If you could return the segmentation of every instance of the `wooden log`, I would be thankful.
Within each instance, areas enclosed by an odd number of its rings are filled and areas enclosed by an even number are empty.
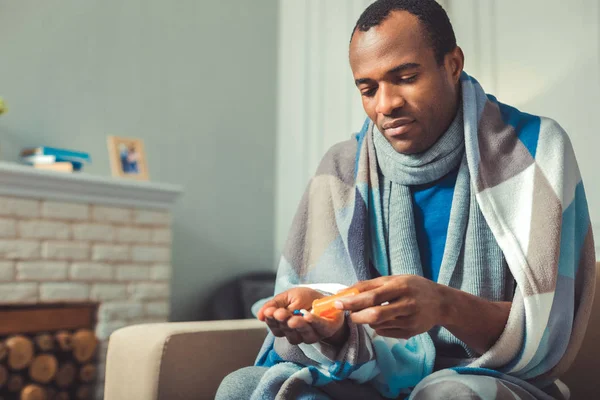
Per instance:
[[[71,351],[72,349],[72,336],[69,332],[65,331],[60,331],[55,334],[55,338],[58,345],[58,348],[62,351]]]
[[[15,374],[11,374],[8,379],[7,382],[7,388],[9,392],[17,393],[20,392],[24,385],[24,379],[21,375]]]
[[[0,389],[6,385],[8,378],[8,371],[5,366],[1,365],[0,366]]]
[[[42,352],[51,352],[54,348],[54,339],[52,335],[47,333],[42,333],[44,334],[39,334],[35,336],[34,341],[38,349]]]
[[[56,374],[55,380],[57,387],[64,389],[69,387],[73,382],[75,378],[77,370],[73,363],[68,362],[60,365]]]
[[[76,399],[79,400],[87,400],[91,399],[92,391],[91,387],[87,385],[83,385],[79,387],[78,387],[76,391]]]
[[[74,356],[79,363],[84,363],[90,360],[94,355],[96,351],[98,345],[98,341],[93,331],[85,329],[81,329],[76,332],[72,337],[72,343]]]
[[[91,364],[87,364],[83,366],[82,366],[79,372],[79,379],[83,382],[87,383],[91,382],[95,379],[97,371],[97,367],[95,365]]]
[[[20,400],[47,400],[47,394],[44,388],[38,385],[34,384],[29,384],[21,391]]]
[[[16,370],[21,370],[29,366],[33,358],[34,350],[33,342],[27,337],[21,335],[17,335],[6,339],[6,346],[9,348],[8,363],[9,368]]]
[[[29,374],[31,379],[39,383],[46,384],[50,382],[56,375],[58,367],[58,362],[55,356],[50,354],[42,354],[34,358],[29,368]]]
[[[55,400],[70,400],[70,396],[68,392],[63,392],[65,391],[57,393]]]
[[[8,354],[8,348],[4,342],[0,342],[0,362],[2,362],[7,358]]]

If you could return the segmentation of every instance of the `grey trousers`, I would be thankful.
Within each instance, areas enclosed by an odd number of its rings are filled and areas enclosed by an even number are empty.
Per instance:
[[[259,367],[253,366],[240,369],[226,376],[220,385],[215,398],[217,400],[245,400],[250,399],[260,380],[269,368],[265,367]],[[314,400],[329,400],[342,399],[346,398],[349,390],[359,398],[373,400],[384,400],[372,387],[365,385],[360,385],[350,381],[343,381],[321,387],[306,386],[303,390],[303,395]]]
[[[264,374],[268,369],[267,367],[245,367],[230,374],[224,378],[219,387],[214,400],[236,400],[249,399]]]
[[[232,373],[225,377],[218,389],[215,400],[248,400],[257,386],[262,377],[269,368],[263,367],[252,366],[243,368]],[[314,395],[316,399],[328,400],[330,397],[326,395],[320,390],[314,387],[307,387],[306,395]]]
[[[482,398],[470,388],[483,384],[488,385],[492,382],[495,387],[498,383],[501,390],[497,390],[495,400],[513,399],[528,400],[535,400],[534,396],[515,385],[486,376],[464,375],[460,381],[440,381],[436,379],[428,382],[422,381],[415,389],[410,398],[414,400],[435,400],[458,399],[487,400]],[[241,369],[230,374],[222,381],[215,398],[217,400],[245,400],[250,399],[260,380],[269,368],[254,366]],[[346,397],[337,393],[336,386],[319,388],[307,386],[303,394],[310,398],[321,400],[341,399]],[[384,399],[366,385],[360,385],[345,381],[341,386],[346,386],[345,391],[347,395],[348,384],[352,386],[353,398],[368,399]],[[556,399],[561,399],[565,398],[554,384],[545,390],[547,394]],[[465,385],[465,380],[471,381],[470,385]]]

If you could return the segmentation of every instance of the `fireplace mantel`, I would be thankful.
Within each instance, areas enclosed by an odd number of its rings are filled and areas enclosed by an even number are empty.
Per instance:
[[[47,199],[71,202],[88,203],[117,206],[128,206],[144,208],[168,209],[182,192],[182,187],[178,185],[140,181],[122,179],[98,176],[84,173],[64,173],[52,171],[39,170],[32,167],[8,162],[0,162],[0,195],[41,199]]]
[[[100,343],[98,362],[97,398],[101,400],[104,377],[104,359],[109,336],[117,329],[130,325],[168,320],[170,304],[172,229],[172,207],[183,188],[177,185],[112,178],[82,173],[66,173],[42,170],[14,163],[0,162],[0,305],[9,306],[21,305],[36,306],[52,304],[91,303],[97,305],[95,333]]]

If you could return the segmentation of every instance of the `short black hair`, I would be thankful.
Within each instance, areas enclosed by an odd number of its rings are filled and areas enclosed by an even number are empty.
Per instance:
[[[447,14],[443,8],[434,0],[377,0],[368,7],[364,11],[359,18],[352,32],[350,41],[357,30],[364,32],[375,26],[379,26],[384,21],[388,18],[393,11],[405,11],[417,17],[422,24],[425,32],[433,48],[436,59],[439,64],[443,63],[444,56],[453,50],[457,45],[454,31]]]

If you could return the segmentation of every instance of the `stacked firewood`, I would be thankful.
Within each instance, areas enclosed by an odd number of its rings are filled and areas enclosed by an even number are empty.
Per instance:
[[[94,383],[96,376],[95,356],[98,345],[97,339],[93,331],[85,329],[74,331],[63,331],[25,335],[12,335],[0,339],[0,400],[85,400],[92,399]]]

